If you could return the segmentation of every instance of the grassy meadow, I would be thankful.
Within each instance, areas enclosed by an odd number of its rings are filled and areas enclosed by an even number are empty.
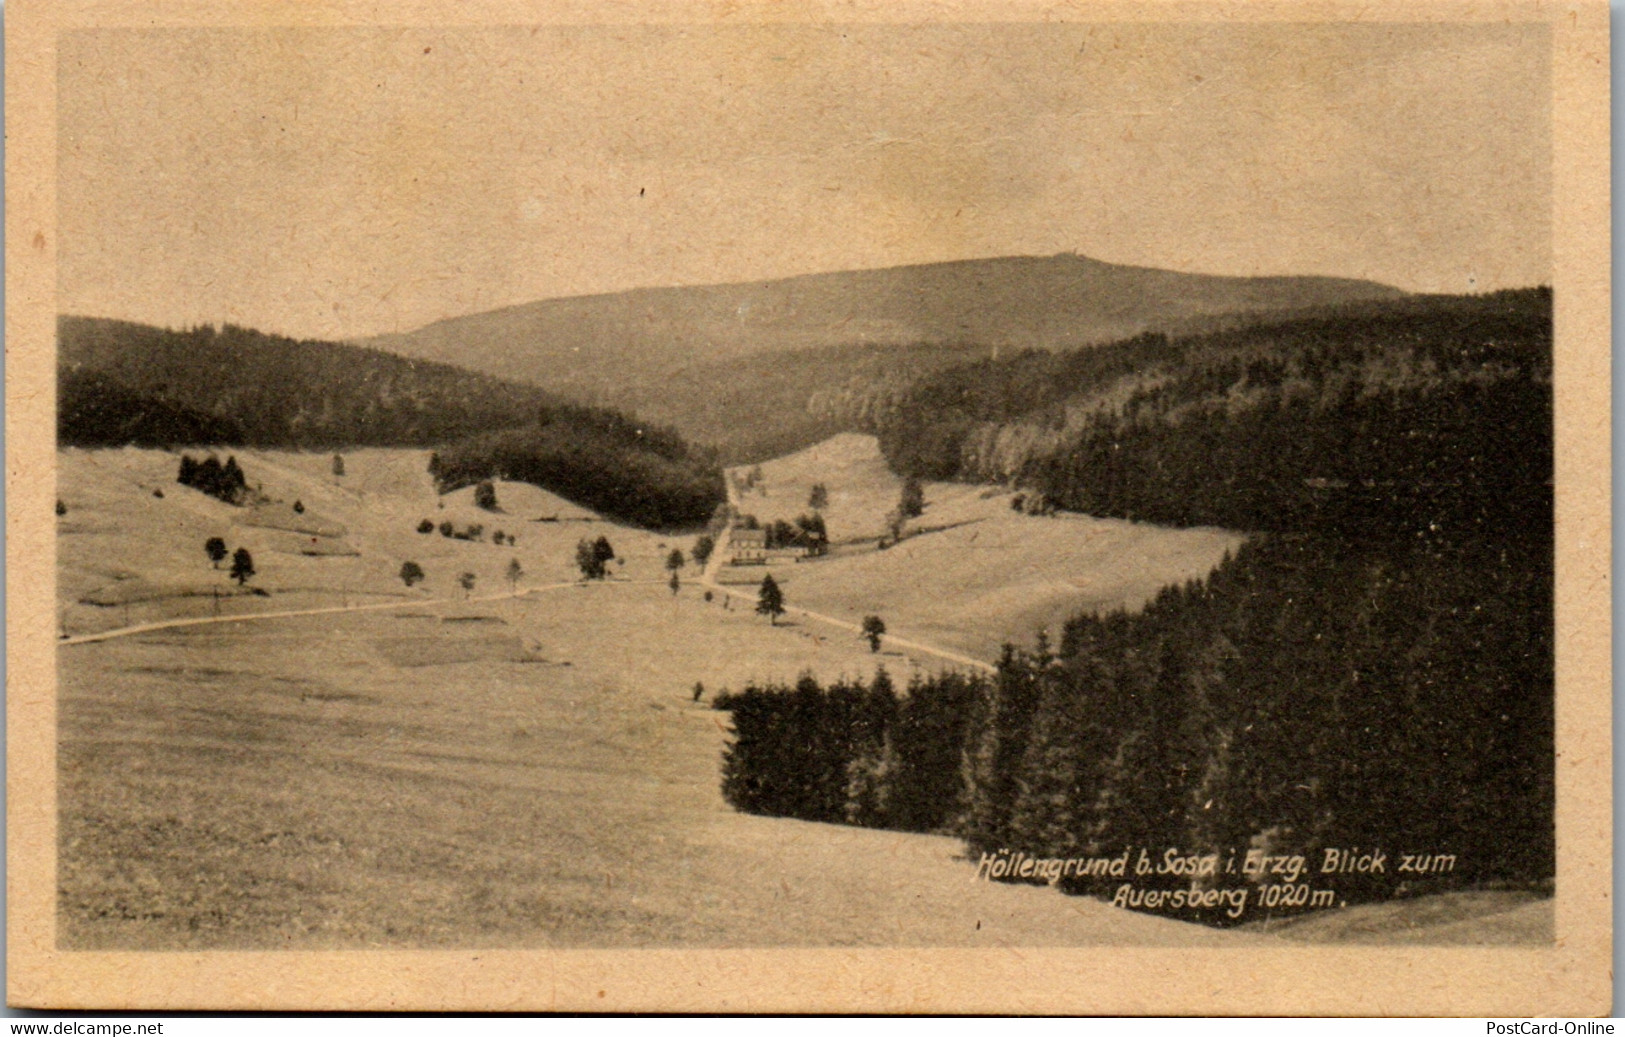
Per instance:
[[[707,600],[691,563],[676,595],[666,586],[665,554],[693,540],[619,527],[529,485],[497,483],[499,514],[475,508],[471,488],[437,498],[422,450],[347,451],[338,477],[330,454],[234,451],[267,508],[234,508],[176,483],[177,454],[124,448],[59,454],[58,622],[69,638],[160,620],[383,605],[384,609],[186,625],[59,647],[58,945],[73,949],[620,946],[905,946],[1214,945],[1277,940],[1274,934],[1204,929],[1038,888],[979,882],[958,840],[742,815],[724,805],[717,784],[729,717],[707,707],[711,696],[749,681],[869,674],[881,662],[898,675],[944,665],[925,652],[873,654],[857,636],[803,616],[771,626],[741,601]],[[1203,575],[1236,539],[1233,534],[1015,515],[1002,494],[931,484],[921,525],[945,525],[880,553],[859,543],[823,561],[775,566],[791,603],[841,616],[880,612],[894,632],[986,657],[1002,638],[1025,639],[1052,615],[1097,603],[1134,605],[1163,581]],[[896,482],[879,469],[872,440],[844,436],[816,454],[763,465],[766,494],[746,503],[765,519],[803,510],[812,480],[828,484],[832,534],[858,539],[895,504]],[[609,580],[581,585],[573,561],[577,540],[602,535],[618,550]],[[252,551],[257,571],[243,592],[202,550],[210,536]],[[484,543],[415,532],[422,519],[485,525]],[[409,590],[396,575],[403,561],[419,562],[428,578]],[[514,546],[489,543],[496,528],[516,535]],[[471,594],[457,584],[460,572],[476,573]]]

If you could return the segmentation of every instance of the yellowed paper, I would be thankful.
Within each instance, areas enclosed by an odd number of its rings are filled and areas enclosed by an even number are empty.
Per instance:
[[[1598,3],[853,3],[853,4],[19,2],[7,39],[8,1003],[98,1009],[1488,1015],[1607,1014],[1611,955],[1607,9]],[[1393,656],[1304,651],[1254,686],[1236,629],[1190,649],[1154,638],[1086,668],[1077,614],[1140,613],[1261,544],[1295,543],[1299,525],[1360,495],[1444,503],[1498,483],[1480,457],[1442,453],[1425,478],[1369,467],[1295,469],[1284,498],[1305,509],[1230,522],[1220,502],[1066,497],[1072,484],[1026,461],[1195,377],[1162,351],[1303,321],[1376,321],[1366,355],[1326,359],[1354,384],[1345,414],[1384,395],[1484,400],[1518,374],[1502,330],[1464,332],[1461,357],[1402,352],[1419,313],[1550,308],[1556,566],[1500,561],[1525,540],[1479,525],[1462,564],[1515,575],[1447,581],[1442,554],[1385,547],[1389,588],[1410,579],[1415,615],[1371,619]],[[971,739],[934,765],[952,790],[905,809],[897,720],[842,721],[850,751],[837,776],[775,771],[778,800],[723,771],[746,718],[711,706],[753,685],[873,680],[923,702],[942,673],[997,697],[1001,644],[1049,691],[1020,752]],[[467,438],[545,417],[528,435],[643,447],[670,424],[724,471],[712,500],[548,481]],[[1020,363],[1025,351],[1147,350],[1096,394],[1046,397],[1002,418],[977,410],[955,433],[951,462],[924,458],[927,426]],[[1149,668],[1211,667],[1278,710],[1216,706],[1175,723],[1131,689]],[[1329,384],[1295,358],[1271,375],[1267,343],[1237,363],[1209,403],[1233,417]],[[1177,834],[1112,841],[1115,803],[1176,788]],[[1528,674],[1529,717],[1479,716],[1494,686]],[[1507,648],[1514,604],[1554,605],[1555,629]],[[1256,809],[1201,789],[1226,786],[1225,760],[1258,766]],[[1373,842],[1335,842],[1342,811],[1393,809]],[[1408,708],[1384,786],[1379,752],[1358,740]],[[1391,808],[1336,800],[1331,774],[1394,793]],[[899,410],[922,379],[959,377],[960,396]],[[770,816],[826,786],[843,801],[830,814]],[[976,828],[978,794],[1010,797],[1001,833]],[[1177,739],[1196,739],[1207,776],[1176,770]],[[1354,556],[1369,538],[1351,526],[1316,533]],[[231,457],[232,476],[197,476],[188,458]],[[1408,443],[1454,435],[1420,411]],[[637,416],[586,429],[575,405]],[[1202,703],[1231,702],[1220,683],[1178,685]],[[1413,665],[1416,683],[1384,685],[1386,668]],[[917,505],[898,464],[919,463]]]

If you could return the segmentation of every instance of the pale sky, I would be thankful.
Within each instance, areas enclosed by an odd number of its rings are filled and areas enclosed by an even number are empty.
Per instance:
[[[1550,282],[1550,37],[1544,25],[1400,26],[974,24],[919,27],[889,25],[623,26],[468,29],[115,30],[66,34],[59,43],[59,309],[170,325],[230,321],[290,335],[337,338],[411,329],[440,318],[545,298],[646,286],[713,283],[974,257],[1076,252],[1107,261],[1222,274],[1318,274],[1370,278],[1414,291],[1470,291]]]

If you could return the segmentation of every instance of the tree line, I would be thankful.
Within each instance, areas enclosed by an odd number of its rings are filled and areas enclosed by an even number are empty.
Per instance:
[[[605,516],[650,528],[669,529],[703,525],[724,495],[723,473],[710,455],[690,449],[674,432],[644,428],[623,417],[602,413],[588,415],[588,420],[546,420],[528,426],[476,435],[440,449],[432,456],[429,469],[441,493],[488,479],[516,480],[535,484]]]

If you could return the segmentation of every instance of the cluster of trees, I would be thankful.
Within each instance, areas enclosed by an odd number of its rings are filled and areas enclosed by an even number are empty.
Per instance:
[[[610,517],[650,528],[694,527],[704,523],[724,494],[722,471],[710,455],[692,450],[673,432],[645,427],[614,413],[586,408],[556,408],[552,417],[526,427],[476,435],[441,449],[432,456],[430,470],[441,493],[494,478],[529,482]]]
[[[223,465],[213,453],[200,461],[183,453],[179,465],[178,482],[232,505],[243,505],[249,496],[246,477],[233,456],[229,456]]]
[[[755,514],[743,514],[738,517],[738,526],[743,529],[764,531],[765,545],[768,549],[785,548],[804,548],[811,554],[824,554],[828,546],[827,528],[821,513],[815,512],[797,517],[793,523],[779,518],[764,525]]]
[[[596,539],[584,538],[578,542],[576,553],[576,563],[584,579],[606,579],[608,562],[615,560],[616,554],[606,536],[600,536]]]
[[[742,692],[714,696],[713,707],[731,713],[733,736],[723,758],[722,792],[731,805],[750,813],[923,832],[952,830],[962,794],[960,768],[967,721],[989,684],[985,678],[954,673],[912,682],[904,696],[899,696],[883,667],[870,682],[844,679],[826,687],[805,675],[794,686],[749,684]]]
[[[426,572],[416,561],[404,561],[397,575],[406,587],[410,588],[426,579]],[[505,571],[505,575],[509,582],[512,590],[517,591],[517,584],[524,574],[524,570],[518,559],[511,559]],[[471,572],[462,572],[458,578],[458,582],[465,592],[465,597],[473,591],[477,576]]]
[[[798,516],[793,524],[782,520],[776,520],[766,527],[766,547],[771,548],[802,548],[817,556],[826,552],[828,544],[827,528],[821,514],[815,512]]]
[[[241,585],[245,585],[248,579],[256,575],[253,559],[246,547],[239,547],[235,552],[231,552],[232,563],[229,575]],[[214,568],[218,570],[220,563],[228,556],[228,547],[223,538],[213,536],[205,541],[204,550]]]
[[[1409,879],[1409,891],[1483,882],[1539,883],[1553,874],[1553,678],[1550,543],[1520,542],[1515,550],[1541,554],[1544,565],[1525,566],[1503,547],[1436,541],[1384,552],[1314,536],[1275,535],[1248,542],[1207,580],[1167,589],[1143,613],[1081,616],[1067,623],[1059,651],[1006,649],[994,677],[951,675],[918,681],[899,699],[888,683],[750,687],[717,703],[733,713],[735,737],[724,759],[723,792],[738,809],[784,816],[958,834],[978,853],[1011,850],[1039,857],[1112,857],[1129,848],[1224,854],[1259,846],[1320,861],[1323,849],[1354,846],[1455,855],[1449,874]],[[1338,876],[1338,896],[1353,900],[1391,896],[1406,879],[1391,868],[1384,875]],[[1107,892],[1096,880],[1072,877],[1061,884],[1068,892]],[[1191,880],[1167,875],[1171,889]]]
[[[485,530],[483,523],[472,523],[460,529],[451,520],[443,520],[437,525],[431,519],[423,518],[416,527],[416,532],[427,536],[438,530],[443,537],[480,542],[484,540]],[[516,536],[499,529],[492,532],[491,543],[498,545],[516,546],[517,542]]]

